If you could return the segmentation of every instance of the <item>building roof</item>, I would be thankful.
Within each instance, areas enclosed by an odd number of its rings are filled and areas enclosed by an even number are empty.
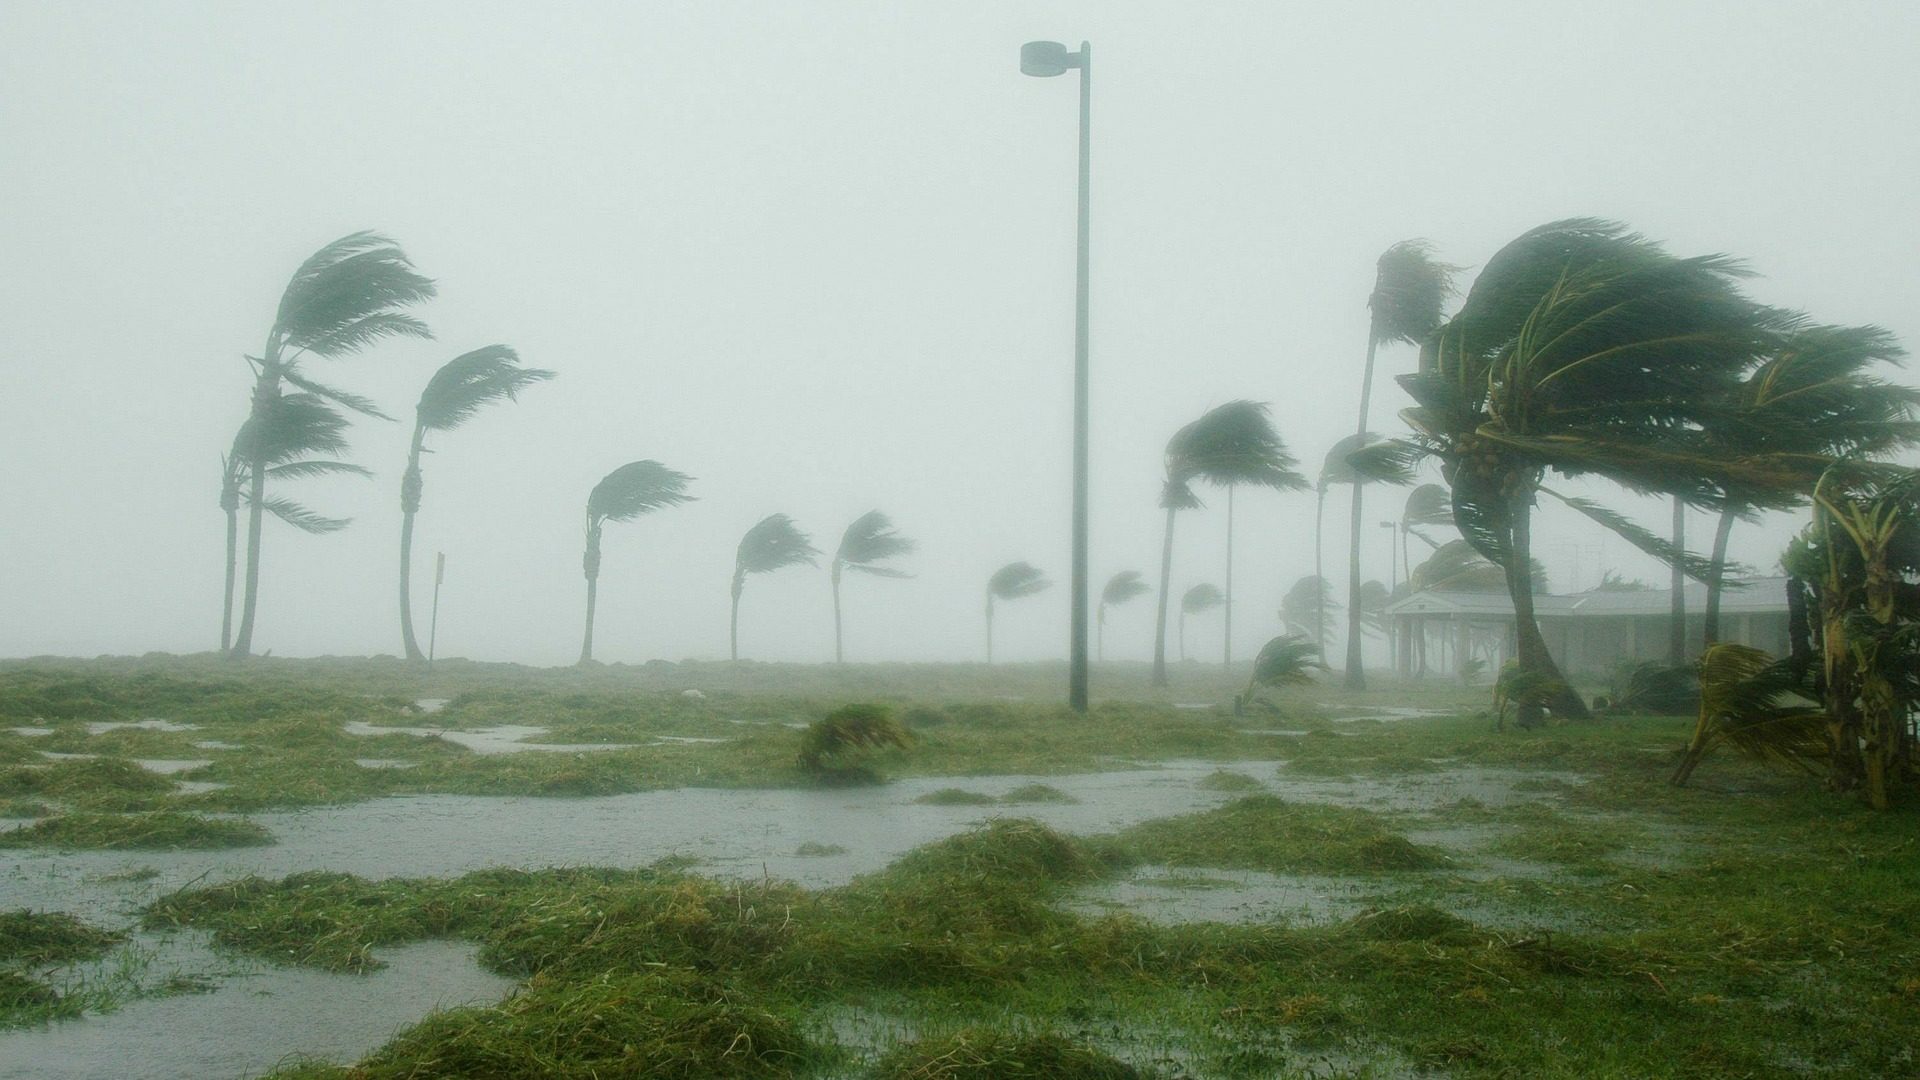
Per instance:
[[[1571,594],[1537,594],[1533,601],[1539,618],[1665,616],[1671,611],[1671,589],[1593,590]],[[1389,616],[1424,614],[1511,618],[1514,609],[1505,592],[1420,591],[1387,604],[1384,610]],[[1722,614],[1782,613],[1786,612],[1786,577],[1764,577],[1730,580],[1721,595]],[[1682,593],[1689,612],[1704,611],[1707,590],[1702,583],[1688,581]]]

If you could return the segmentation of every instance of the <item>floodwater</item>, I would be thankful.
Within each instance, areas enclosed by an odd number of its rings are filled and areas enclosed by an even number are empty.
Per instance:
[[[65,910],[108,926],[129,926],[141,904],[176,888],[251,875],[274,878],[317,868],[379,878],[398,876],[448,877],[488,867],[642,866],[668,856],[692,856],[703,873],[830,887],[883,867],[912,849],[1001,816],[1031,817],[1066,833],[1109,833],[1146,820],[1212,808],[1237,797],[1201,785],[1217,771],[1236,772],[1287,798],[1381,809],[1430,810],[1470,795],[1491,806],[1541,797],[1514,787],[1524,773],[1455,768],[1380,781],[1290,776],[1274,763],[1174,762],[1079,775],[917,778],[875,787],[825,790],[681,789],[589,798],[551,798],[421,795],[250,816],[276,836],[274,846],[207,852],[0,852],[0,909]],[[132,1001],[117,1012],[32,1030],[0,1033],[0,1074],[38,1077],[225,1077],[259,1073],[294,1051],[346,1062],[363,1055],[438,1005],[497,1000],[511,984],[478,969],[467,946],[444,942],[378,950],[390,967],[371,976],[350,976],[264,966],[205,950],[197,934],[141,935],[137,939],[171,965],[202,969],[217,961],[213,993]],[[1082,910],[1128,909],[1156,919],[1318,919],[1351,913],[1363,900],[1353,880],[1145,868],[1116,883],[1095,886],[1073,901]],[[1007,806],[920,805],[920,796],[954,786],[994,798],[1036,781],[1052,785],[1075,801]],[[801,844],[836,845],[838,854],[800,856]]]

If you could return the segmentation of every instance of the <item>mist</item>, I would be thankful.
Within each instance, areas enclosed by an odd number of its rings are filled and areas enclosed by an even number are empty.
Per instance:
[[[607,526],[595,645],[603,661],[725,657],[734,544],[754,521],[786,512],[829,554],[850,520],[877,508],[920,545],[898,580],[849,577],[845,597],[849,661],[983,659],[983,588],[996,567],[1025,559],[1057,584],[996,616],[996,660],[1056,660],[1066,652],[1075,146],[1071,81],[1021,78],[1018,42],[1068,34],[1098,42],[1102,64],[1092,112],[1092,578],[1158,568],[1162,448],[1178,426],[1232,399],[1262,400],[1307,473],[1353,425],[1375,256],[1394,241],[1423,236],[1464,275],[1525,228],[1575,214],[1620,219],[1683,255],[1725,251],[1749,262],[1753,298],[1915,339],[1920,221],[1905,193],[1920,170],[1920,82],[1908,61],[1920,13],[1901,5],[1616,4],[1578,12],[1523,4],[1327,6],[750,4],[282,6],[12,3],[0,10],[0,171],[0,276],[0,507],[0,655],[202,652],[217,646],[222,562],[219,463],[248,407],[249,367],[299,261],[338,236],[369,227],[395,239],[440,292],[419,310],[435,340],[384,342],[309,373],[372,399],[401,423],[355,420],[346,457],[376,475],[300,482],[299,499],[353,525],[321,537],[266,523],[256,648],[281,656],[397,654],[398,495],[415,401],[431,372],[459,353],[500,342],[558,377],[432,441],[414,549],[416,622],[424,629],[435,552],[449,564],[438,617],[438,654],[560,665],[579,651],[584,503],[595,482],[623,462],[653,458],[692,476],[693,503]],[[1312,566],[1313,495],[1242,492],[1237,505],[1235,651],[1278,633],[1280,595]],[[808,663],[832,658],[831,600],[825,566],[756,576],[741,605],[742,656]],[[1534,545],[1556,591],[1592,586],[1606,569],[1660,583],[1665,568],[1568,511],[1542,508]],[[1180,518],[1173,588],[1222,580],[1225,534],[1219,498]],[[1144,661],[1152,649],[1151,596],[1110,617],[1107,657]],[[1415,350],[1382,348],[1373,426],[1392,434]],[[1799,519],[1781,514],[1735,532],[1733,558],[1766,571]],[[1401,496],[1371,488],[1365,574],[1389,581],[1387,529]],[[1588,490],[1658,531],[1666,506],[1597,483]],[[1342,583],[1346,496],[1336,490],[1327,515],[1328,576]],[[1194,654],[1218,658],[1218,618],[1188,628]]]

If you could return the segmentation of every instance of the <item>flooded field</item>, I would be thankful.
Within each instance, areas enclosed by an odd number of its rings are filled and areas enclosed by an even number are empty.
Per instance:
[[[1480,1075],[1478,1063],[1435,1058],[1437,1040],[1466,1019],[1445,1000],[1547,978],[1560,994],[1670,998],[1674,983],[1719,984],[1672,936],[1690,896],[1760,841],[1743,816],[1756,797],[1780,798],[1777,780],[1732,763],[1720,794],[1668,795],[1655,774],[1682,725],[1650,720],[1504,737],[1455,705],[1282,700],[1268,722],[1173,702],[1115,706],[1079,724],[1050,709],[1002,703],[901,705],[910,745],[870,756],[866,782],[822,784],[792,770],[800,730],[829,704],[754,696],[476,691],[438,699],[339,696],[306,684],[266,708],[251,687],[215,686],[187,716],[116,719],[129,703],[102,702],[99,717],[15,715],[0,741],[9,789],[0,835],[0,910],[71,915],[115,940],[85,957],[14,968],[48,990],[13,1007],[0,1041],[11,1074],[52,1077],[327,1075],[324,1065],[392,1054],[396,1069],[470,1021],[501,1032],[629,977],[657,980],[687,958],[704,989],[655,987],[646,1000],[692,993],[736,1032],[790,1047],[792,1056],[739,1061],[721,1046],[703,1075],[863,1076],[895,1046],[1008,1023],[1017,1031],[1059,1031],[1167,1076]],[[1411,1011],[1426,1036],[1390,1036],[1367,1020]],[[1642,1023],[1707,1027],[1699,1004],[1660,1020],[1649,998]],[[600,959],[598,937],[631,919],[641,937]],[[258,836],[211,840],[195,824],[246,823]],[[1612,959],[1627,934],[1651,960]],[[581,1047],[588,1066],[628,1052]],[[904,982],[890,953],[919,955]],[[663,1018],[649,1039],[691,1031]]]

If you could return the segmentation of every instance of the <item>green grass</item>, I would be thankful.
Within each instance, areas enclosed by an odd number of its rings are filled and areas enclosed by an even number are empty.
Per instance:
[[[57,1018],[77,1016],[87,1008],[106,1004],[103,994],[63,991],[45,978],[46,971],[100,958],[126,940],[123,934],[95,927],[67,913],[18,910],[0,912],[0,1029],[20,1027]]]
[[[154,813],[114,814],[75,812],[41,820],[32,825],[0,832],[0,848],[39,848],[129,850],[194,850],[266,845],[275,841],[264,827],[246,819],[213,819],[190,814],[163,811]]]
[[[1036,783],[1017,787],[999,796],[952,787],[940,789],[918,797],[912,801],[922,805],[964,806],[1021,805],[1047,803],[1071,803],[1077,800],[1054,786]]]
[[[895,1048],[879,1060],[872,1071],[876,1080],[1136,1080],[1149,1075],[1090,1045],[1053,1032],[1018,1033],[988,1028],[967,1028],[943,1036],[915,1041]]]

